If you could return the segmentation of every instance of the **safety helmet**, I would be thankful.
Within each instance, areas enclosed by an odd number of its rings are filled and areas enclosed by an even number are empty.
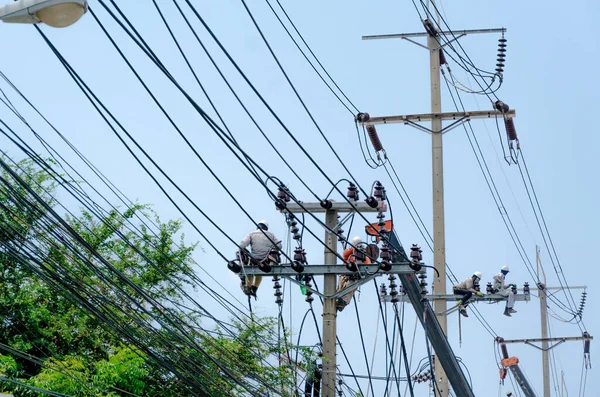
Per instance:
[[[352,240],[352,244],[353,246],[357,246],[358,244],[362,243],[362,239],[358,236],[355,236]]]
[[[263,225],[265,230],[268,230],[269,224],[268,226],[268,222],[265,220],[260,220],[262,221],[258,222],[259,228],[261,224],[262,225]]]
[[[482,278],[482,273],[478,271],[477,271],[473,273],[473,277],[476,277],[481,280]]]
[[[507,265],[503,265],[505,266],[502,266],[501,271],[509,272],[509,267]]]

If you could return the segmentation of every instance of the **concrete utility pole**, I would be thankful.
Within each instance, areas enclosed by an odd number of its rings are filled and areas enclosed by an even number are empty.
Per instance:
[[[436,116],[432,121],[431,135],[432,141],[432,181],[433,203],[433,224],[434,266],[440,274],[434,279],[433,292],[441,294],[446,294],[446,265],[444,195],[443,162],[443,148],[442,119]],[[429,35],[427,39],[428,48],[430,52],[430,74],[431,114],[441,113],[440,60],[440,48],[435,36]],[[437,385],[442,397],[448,397],[448,379],[442,365],[437,365],[435,373]],[[445,313],[447,305],[445,300],[434,300],[434,313]],[[437,314],[439,323],[443,331],[447,336],[447,316]]]
[[[337,275],[334,273],[324,275],[324,291],[325,297],[323,301],[323,359],[322,363],[323,367],[322,384],[323,396],[335,396],[336,380],[336,318],[337,314],[334,295],[336,291],[336,287]],[[327,230],[326,233],[326,245],[324,255],[326,265],[335,265],[337,262],[337,235]],[[333,231],[336,227],[338,211],[334,210],[327,210],[326,215],[326,226]]]
[[[543,345],[548,346],[548,342],[556,342],[554,345],[547,347],[546,352],[562,343],[570,341],[586,341],[587,344],[594,338],[585,332],[581,337],[564,337],[542,338],[522,339],[506,340],[500,337],[496,338],[497,342],[500,344],[504,359],[509,357],[506,346],[506,344],[515,343],[523,343],[539,349],[544,350],[533,344],[541,342]],[[535,397],[535,393],[517,364],[509,367],[526,397]],[[550,396],[549,387],[549,377],[548,379],[548,392],[547,396]],[[546,396],[546,390],[544,386],[544,396]],[[544,379],[544,385],[546,384],[546,379]]]
[[[324,264],[306,265],[302,274],[319,275],[324,275],[324,283],[323,294],[305,285],[302,286],[323,298],[323,337],[322,382],[321,393],[322,397],[337,397],[336,388],[336,372],[337,368],[336,355],[336,320],[337,314],[336,299],[343,296],[354,289],[378,276],[389,274],[408,274],[414,276],[416,272],[407,261],[398,261],[392,263],[389,271],[379,271],[379,264],[358,265],[358,272],[349,270],[345,266],[337,264],[337,234],[332,232],[338,225],[338,214],[354,212],[373,212],[378,213],[387,211],[386,204],[381,202],[374,208],[363,202],[356,201],[351,204],[347,202],[333,202],[330,208],[326,209],[322,207],[320,203],[287,203],[282,212],[297,213],[325,213],[325,223],[327,227],[325,234]],[[253,266],[244,268],[244,275],[249,276],[254,275],[283,277],[294,283],[298,283],[294,276],[298,274],[289,263],[284,263],[279,266],[274,266],[268,274]],[[356,276],[357,272],[360,279],[341,291],[337,291],[337,276],[343,274]]]
[[[549,351],[547,337],[548,339],[548,316],[547,307],[546,284],[546,279],[545,272],[543,272],[543,267],[541,263],[539,247],[536,247],[536,262],[539,270],[541,268],[544,279],[543,282],[538,283],[540,307],[541,325],[541,334],[543,339],[542,344],[542,358],[543,380],[543,389],[544,397],[550,397],[550,379],[549,356]]]
[[[505,29],[466,30],[453,32],[439,32],[430,20],[424,20],[424,25],[427,33],[390,34],[386,35],[363,36],[363,40],[398,38],[409,41],[428,50],[430,57],[430,79],[431,113],[425,114],[383,117],[364,117],[360,120],[363,125],[385,124],[397,122],[409,125],[431,134],[432,144],[432,180],[433,214],[434,266],[440,276],[435,278],[433,288],[435,294],[446,295],[446,259],[445,236],[444,193],[443,158],[443,134],[471,119],[482,118],[503,117],[504,114],[496,110],[491,111],[442,113],[440,79],[440,52],[443,46],[439,37],[442,33],[455,35],[456,39],[469,34],[505,32]],[[448,379],[442,365],[436,365],[435,372],[437,385],[440,397],[447,397],[449,393]],[[434,301],[434,309],[443,333],[447,335],[446,300],[439,299]],[[414,38],[427,36],[427,47],[413,40]],[[431,121],[431,130],[416,123]],[[446,127],[442,125],[442,120],[452,120],[451,124]],[[514,116],[514,111],[510,110],[506,114]]]

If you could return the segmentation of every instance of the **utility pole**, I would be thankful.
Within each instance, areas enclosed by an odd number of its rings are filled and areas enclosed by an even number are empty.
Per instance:
[[[541,334],[543,339],[542,344],[542,358],[543,380],[543,389],[544,397],[550,397],[550,378],[548,342],[547,340],[548,336],[548,318],[547,307],[546,284],[546,277],[541,263],[539,247],[536,246],[536,261],[538,268],[542,270],[544,281],[538,283],[540,307],[541,325]],[[539,273],[538,278],[539,280]]]
[[[337,314],[334,295],[336,291],[336,287],[337,275],[334,273],[324,275],[324,291],[325,297],[323,301],[323,368],[322,383],[323,397],[334,396],[336,384],[336,320]],[[336,228],[338,211],[334,210],[326,210],[326,226],[330,229],[326,231],[326,243],[324,255],[326,265],[336,265],[337,261],[337,235],[330,231]]]
[[[430,57],[430,80],[431,114],[417,114],[398,116],[372,117],[364,112],[356,116],[357,120],[375,132],[373,124],[404,123],[431,134],[432,150],[432,180],[433,214],[434,266],[440,276],[435,278],[433,288],[435,294],[446,295],[446,259],[445,236],[444,193],[443,157],[443,134],[471,119],[477,118],[510,117],[515,115],[514,109],[503,112],[496,110],[472,112],[458,112],[442,113],[441,98],[440,53],[444,47],[440,39],[440,34],[451,34],[456,37],[452,41],[469,34],[490,33],[504,33],[505,29],[491,29],[465,30],[453,32],[440,32],[430,20],[423,20],[426,33],[415,33],[363,36],[363,40],[401,38],[428,50]],[[435,369],[436,381],[440,397],[448,397],[449,391],[447,376],[442,365],[437,365]],[[434,311],[444,335],[447,335],[446,303],[445,299],[434,300]],[[427,46],[417,42],[414,38],[427,36]],[[431,129],[427,128],[417,123],[431,121]],[[441,123],[448,119],[453,122],[444,128]]]
[[[337,248],[338,236],[335,232],[341,224],[338,220],[338,214],[355,212],[366,213],[381,213],[388,211],[385,202],[377,201],[377,206],[373,207],[364,202],[357,201],[353,202],[330,202],[327,208],[322,207],[322,203],[312,203],[308,202],[296,203],[287,202],[284,208],[279,210],[290,214],[303,213],[325,213],[325,223],[326,227],[325,236],[324,264],[307,265],[300,270],[291,263],[283,263],[278,266],[273,266],[269,272],[265,272],[254,266],[248,267],[243,267],[230,262],[230,269],[234,272],[245,276],[258,275],[265,277],[283,277],[294,283],[300,284],[294,277],[299,273],[316,276],[324,275],[324,283],[323,294],[305,285],[301,285],[311,292],[323,298],[323,311],[322,382],[321,393],[322,397],[336,397],[336,373],[337,369],[336,354],[336,319],[337,315],[336,300],[349,292],[370,281],[376,277],[390,274],[415,276],[414,264],[404,260],[391,263],[389,271],[380,270],[378,264],[358,264],[358,272],[349,270],[345,266],[337,264]],[[358,280],[343,290],[337,291],[337,276],[341,274],[359,276]]]
[[[542,360],[543,382],[543,397],[551,397],[550,375],[549,350],[558,345],[549,346],[549,342],[553,339],[549,338],[548,327],[548,309],[547,302],[549,290],[560,290],[564,287],[546,287],[546,275],[541,260],[539,247],[536,246],[536,271],[538,280],[540,280],[540,271],[543,281],[537,283],[540,305],[541,342]],[[586,286],[572,286],[564,288],[568,289],[586,289]],[[581,338],[576,338],[573,340],[591,340],[591,337],[585,336]],[[560,343],[571,339],[569,338],[559,338]]]
[[[565,342],[574,341],[584,341],[588,343],[594,338],[585,331],[581,337],[564,337],[542,338],[522,339],[506,340],[500,337],[495,338],[500,345],[504,358],[508,359],[509,357],[506,346],[506,344],[515,343],[523,343],[539,349],[543,349],[533,344],[541,342],[544,346],[544,343],[547,347],[549,342],[557,342],[546,348],[549,350]],[[525,376],[520,369],[518,363],[509,367],[526,397],[535,397],[535,395]],[[548,383],[548,396],[550,396],[549,389],[549,380]],[[546,389],[544,389],[544,396],[546,396]],[[544,385],[546,385],[546,379],[544,379]]]
[[[446,294],[446,265],[444,195],[443,162],[443,148],[442,119],[435,116],[432,120],[431,134],[432,144],[432,182],[433,204],[433,226],[434,266],[438,273],[438,277],[434,278],[433,293]],[[437,38],[430,34],[427,38],[427,44],[430,54],[430,76],[431,114],[441,113],[440,60],[440,47]],[[448,379],[442,365],[437,365],[435,372],[437,386],[442,397],[448,397]],[[447,336],[447,316],[438,314],[445,312],[447,306],[445,300],[434,300],[434,309],[443,332]]]

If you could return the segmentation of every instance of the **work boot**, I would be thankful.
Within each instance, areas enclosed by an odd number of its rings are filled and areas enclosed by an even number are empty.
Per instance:
[[[461,307],[459,311],[461,315],[465,317],[469,317],[466,309],[467,308]]]
[[[510,310],[512,309],[506,308],[505,307],[504,315],[510,317],[512,317],[510,313],[511,313]]]
[[[256,301],[257,297],[256,293],[257,291],[257,287],[253,285],[251,286],[250,287],[250,291],[249,295],[253,296],[255,299]]]
[[[252,294],[249,286],[245,284],[241,284],[240,287],[245,295],[251,296],[250,295]]]
[[[341,312],[345,308],[346,304],[346,302],[341,298],[337,298],[336,303],[336,309]]]
[[[512,308],[509,308],[509,313],[513,314],[511,313],[517,313],[517,311]]]

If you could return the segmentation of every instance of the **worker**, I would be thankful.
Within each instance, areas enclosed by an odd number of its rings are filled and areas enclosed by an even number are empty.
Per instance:
[[[357,236],[352,239],[351,246],[347,248],[343,251],[343,258],[348,269],[358,272],[357,264],[371,264],[369,257],[365,254],[366,244],[362,242],[360,237]],[[354,282],[358,280],[358,274],[356,275],[341,275],[339,278],[336,293],[346,288]],[[354,289],[337,299],[336,304],[337,311],[342,311],[351,301],[356,289]]]
[[[257,265],[266,261],[277,263],[277,259],[270,255],[272,251],[281,249],[283,243],[273,233],[268,231],[269,226],[267,220],[262,220],[257,224],[258,229],[247,234],[239,244],[239,248],[242,250],[249,246],[251,247],[251,261]],[[262,280],[262,276],[254,275],[246,277],[241,284],[241,288],[246,295],[256,297],[257,290]]]
[[[468,312],[467,314],[466,308],[468,304],[468,300],[475,294],[478,296],[483,296],[483,294],[475,288],[479,283],[482,277],[482,273],[476,270],[473,275],[462,282],[457,284],[453,286],[453,293],[456,295],[462,295],[461,300],[457,302],[457,306],[459,306],[460,314],[464,316],[464,317],[468,317]]]
[[[493,288],[494,292],[502,296],[506,296],[508,297],[506,306],[504,311],[504,315],[510,317],[512,313],[516,313],[516,310],[513,309],[514,305],[515,297],[512,291],[512,284],[505,284],[505,278],[509,271],[508,266],[504,265],[501,269],[500,273],[496,274],[493,278]]]

